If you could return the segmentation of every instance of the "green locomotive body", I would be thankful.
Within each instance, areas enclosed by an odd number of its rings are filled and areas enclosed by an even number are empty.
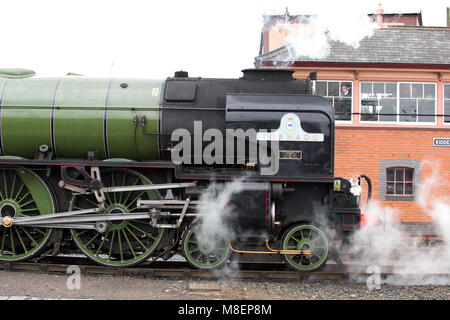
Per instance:
[[[55,157],[62,158],[85,158],[88,151],[95,151],[99,160],[114,158],[124,158],[132,160],[159,160],[158,136],[145,136],[141,130],[135,130],[133,119],[137,116],[147,118],[146,133],[158,133],[159,117],[158,106],[159,106],[162,81],[137,79],[96,79],[79,76],[70,76],[62,78],[53,78],[31,77],[23,79],[0,78],[1,138],[1,156],[17,156],[27,158],[33,158],[39,146],[46,145],[52,149]]]

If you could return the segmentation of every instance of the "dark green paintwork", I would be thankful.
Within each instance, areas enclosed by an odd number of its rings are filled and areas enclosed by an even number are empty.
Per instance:
[[[140,126],[137,131],[137,153],[134,142],[135,131],[132,119],[137,115],[147,117],[146,132],[158,133],[159,104],[162,81],[134,79],[97,79],[85,77],[67,77],[61,78],[44,78],[12,79],[0,78],[0,88],[2,92],[1,107],[1,133],[3,154],[32,158],[40,145],[45,144],[52,147],[51,115],[54,110],[54,142],[56,156],[62,158],[86,158],[88,151],[97,151],[99,159],[116,158],[123,158],[135,160],[159,160],[158,136],[144,136]],[[106,128],[104,120],[106,116]]]
[[[158,121],[159,111],[142,107],[145,106],[159,106],[161,81],[135,80],[123,80],[113,80],[111,83],[110,93],[108,101],[107,124],[108,147],[111,158],[121,157],[122,154],[127,154],[129,158],[138,158],[134,146],[134,126],[131,120],[136,116],[140,117],[145,116],[147,120],[146,132],[158,132]],[[140,126],[136,132],[137,138],[137,145],[140,160],[147,159],[157,159],[159,156],[158,140],[157,136],[145,136],[142,132]],[[128,85],[125,89],[120,86],[125,83]],[[122,108],[127,105],[129,108]]]
[[[88,81],[80,81],[80,78],[67,77],[60,80],[55,100],[55,129],[55,146],[57,157],[82,158],[86,158],[88,151],[97,151],[100,159],[107,158],[104,145],[103,128],[104,109],[109,80],[105,79],[91,79]]]
[[[5,69],[0,69],[0,77],[9,78],[24,78],[33,76],[35,73],[33,70],[17,68],[7,68]]]
[[[1,131],[4,154],[30,158],[34,157],[37,147],[43,144],[51,146],[51,108],[47,107],[52,104],[52,98],[56,87],[57,79],[43,79],[39,82],[32,79],[9,79],[3,95],[1,115],[2,124]]]

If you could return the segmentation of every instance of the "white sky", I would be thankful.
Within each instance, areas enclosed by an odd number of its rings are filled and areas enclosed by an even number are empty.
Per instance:
[[[241,69],[253,67],[254,57],[259,54],[262,14],[283,14],[287,6],[292,15],[299,14],[318,13],[322,10],[336,10],[335,5],[345,9],[343,14],[354,12],[366,13],[375,12],[380,2],[386,12],[413,12],[422,11],[423,24],[429,26],[446,26],[446,7],[450,7],[450,0],[366,0],[362,1],[302,0],[208,0],[163,0],[159,1],[117,0],[0,0],[0,28],[1,32],[0,59],[0,68],[26,68],[35,70],[37,74],[45,76],[58,76],[73,72],[99,77],[131,77],[164,78],[181,69],[188,71],[190,76],[214,77],[241,77]]]

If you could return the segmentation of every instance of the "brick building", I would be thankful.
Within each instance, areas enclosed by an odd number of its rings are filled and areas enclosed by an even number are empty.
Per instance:
[[[266,17],[262,37],[260,55],[254,59],[256,67],[288,68],[295,71],[294,76],[303,80],[313,71],[317,72],[316,93],[325,97],[334,105],[336,114],[335,176],[354,177],[361,173],[368,175],[373,181],[373,198],[382,204],[396,209],[396,220],[413,234],[434,235],[430,203],[438,199],[450,200],[450,69],[450,27],[423,27],[420,13],[404,15],[405,19],[383,16],[381,8],[372,18],[378,21],[381,28],[377,29],[372,37],[363,39],[357,49],[339,42],[330,41],[331,52],[325,59],[313,59],[306,57],[292,58],[287,45],[283,45],[282,41],[273,38],[279,30],[271,35],[267,25],[275,25],[280,16],[275,16],[272,22]],[[419,191],[432,176],[437,174],[438,178],[433,181],[432,187],[426,186],[427,203],[425,207],[419,198]],[[298,16],[291,17],[285,14],[284,21],[299,22]],[[279,43],[281,47],[274,49],[270,44]],[[349,94],[343,95],[343,90],[348,90]]]

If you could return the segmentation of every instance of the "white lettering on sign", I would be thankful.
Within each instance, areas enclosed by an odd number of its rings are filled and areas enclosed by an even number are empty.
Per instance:
[[[280,127],[276,131],[272,132],[257,132],[257,141],[294,141],[317,142],[324,142],[324,133],[308,133],[304,131],[301,125],[300,118],[296,114],[292,113],[287,113],[281,118],[280,123]]]
[[[450,138],[433,138],[433,146],[446,146],[450,147]]]

